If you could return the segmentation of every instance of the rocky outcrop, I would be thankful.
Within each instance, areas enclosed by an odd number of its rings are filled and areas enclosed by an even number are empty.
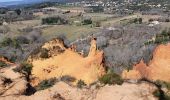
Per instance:
[[[105,86],[98,91],[96,96],[95,100],[114,100],[112,99],[117,100],[156,100],[156,99],[152,94],[152,92],[156,89],[153,85],[145,83],[135,84],[124,83],[122,86],[118,85],[110,86]]]
[[[158,100],[154,97],[153,97],[152,93],[156,88],[152,85],[147,83],[133,84],[125,83],[121,86],[117,85],[107,85],[98,89],[94,88],[86,89],[87,88],[81,89],[79,89],[75,87],[70,86],[67,84],[63,82],[59,82],[52,87],[48,89],[36,92],[34,95],[28,96],[11,96],[1,97],[0,99],[7,100],[114,100],[112,99],[117,100]]]
[[[153,54],[153,58],[149,63],[147,66],[143,61],[143,60],[138,64],[134,65],[133,70],[129,71],[130,72],[125,71],[123,72],[122,77],[125,79],[135,79],[146,78],[152,80],[160,80],[168,82],[170,82],[170,75],[169,77],[170,69],[170,42],[169,44],[163,45],[163,44],[158,46],[155,50]],[[133,76],[132,74],[133,72]],[[137,74],[134,74],[135,73]]]
[[[43,45],[42,48],[46,49],[48,51],[49,57],[50,58],[42,58],[37,55],[36,57],[30,57],[29,60],[33,65],[33,67],[32,74],[35,79],[34,81],[33,79],[33,84],[37,84],[40,81],[47,79],[54,78],[54,77],[59,78],[66,75],[73,77],[74,77],[78,80],[82,80],[86,82],[85,83],[89,84],[99,80],[97,79],[105,73],[105,70],[103,64],[103,51],[101,51],[97,50],[96,41],[95,39],[92,39],[91,43],[91,47],[89,53],[90,54],[86,57],[82,57],[84,56],[80,54],[75,51],[75,46],[71,46],[71,48],[66,48],[61,40],[55,39],[53,40],[48,42]]]

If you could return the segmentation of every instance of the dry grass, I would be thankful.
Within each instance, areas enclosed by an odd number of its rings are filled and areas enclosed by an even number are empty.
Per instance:
[[[96,32],[99,30],[95,28],[91,28],[90,26],[80,26],[66,25],[54,25],[54,26],[44,29],[43,32],[44,36],[48,36],[46,37],[51,36],[49,37],[55,36],[61,34],[65,34],[66,36],[69,40],[73,40],[80,37],[81,35],[85,35],[92,32]]]

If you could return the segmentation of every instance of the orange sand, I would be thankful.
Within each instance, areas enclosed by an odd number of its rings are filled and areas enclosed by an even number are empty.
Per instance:
[[[102,61],[103,61],[103,51],[101,51],[97,50],[96,41],[92,39],[90,51],[88,56],[86,57],[84,57],[79,54],[73,50],[71,49],[66,49],[61,42],[61,41],[59,42],[58,40],[53,40],[47,43],[43,46],[42,47],[47,49],[51,48],[56,45],[61,47],[61,48],[65,50],[63,53],[56,55],[46,59],[36,59],[32,58],[31,60],[33,65],[32,75],[38,79],[40,81],[51,78],[56,77],[58,78],[62,76],[67,75],[74,77],[78,80],[80,80],[80,79],[85,81],[85,83],[89,84],[95,82],[93,81],[97,81],[98,77],[99,77],[105,73],[105,72]],[[56,43],[54,42],[56,41]]]

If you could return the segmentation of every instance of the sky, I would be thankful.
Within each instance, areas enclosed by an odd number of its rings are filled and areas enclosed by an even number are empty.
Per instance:
[[[6,2],[17,1],[23,1],[21,0],[0,0],[0,2]]]

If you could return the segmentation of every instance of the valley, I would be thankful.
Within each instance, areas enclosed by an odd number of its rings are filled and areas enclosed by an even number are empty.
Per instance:
[[[114,100],[170,100],[170,78],[169,74],[170,70],[169,62],[170,40],[170,16],[169,2],[165,0],[160,1],[146,0],[142,1],[138,0],[109,1],[81,1],[63,1],[61,2],[53,0],[52,1],[40,2],[25,4],[13,5],[2,7],[0,9],[0,100],[28,100],[26,99],[36,100]]]

